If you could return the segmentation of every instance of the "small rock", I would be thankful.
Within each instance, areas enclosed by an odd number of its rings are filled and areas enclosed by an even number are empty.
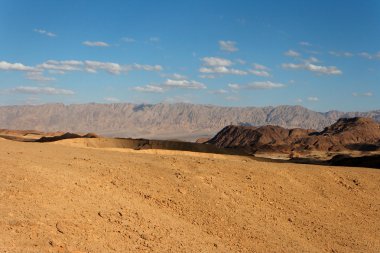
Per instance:
[[[62,227],[62,224],[59,222],[56,223],[56,228],[58,232],[64,234]]]

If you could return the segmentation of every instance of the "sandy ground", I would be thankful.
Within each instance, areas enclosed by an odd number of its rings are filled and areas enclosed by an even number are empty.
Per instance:
[[[297,164],[260,162],[244,157],[158,150],[144,150],[140,151],[115,149],[85,148],[67,141],[59,145],[51,143],[24,143],[0,139],[0,252],[380,252],[380,170],[360,168],[330,167]]]

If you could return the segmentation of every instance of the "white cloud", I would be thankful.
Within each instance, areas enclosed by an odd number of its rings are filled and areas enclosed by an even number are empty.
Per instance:
[[[286,87],[284,84],[280,83],[276,83],[269,81],[255,81],[257,82],[253,82],[246,85],[232,84],[228,84],[228,87],[232,89],[232,90],[247,89],[274,89]]]
[[[297,103],[302,103],[304,101],[300,98],[298,98],[294,101]]]
[[[354,54],[350,52],[342,52],[330,51],[329,54],[334,56],[341,57],[352,57]]]
[[[35,68],[21,64],[22,63],[11,63],[4,61],[0,61],[0,70],[11,71],[35,71]]]
[[[124,37],[123,36],[122,41],[129,43],[132,43],[137,41],[133,38],[128,37]]]
[[[0,61],[0,70],[9,71],[23,71],[28,72],[26,75],[27,79],[38,81],[50,81],[55,79],[53,78],[44,76],[44,72],[47,71],[52,74],[64,74],[69,71],[86,71],[91,73],[95,73],[99,70],[103,70],[111,74],[119,74],[123,72],[126,73],[133,70],[154,71],[160,71],[164,68],[160,65],[147,65],[134,63],[129,65],[121,65],[117,63],[109,62],[92,61],[88,60],[84,61],[72,60],[56,61],[58,60],[49,60],[42,63],[35,66],[36,67],[27,66],[21,63],[11,63],[4,61]],[[180,76],[177,74],[177,79]]]
[[[104,70],[111,74],[120,74],[120,73],[122,70],[121,64],[109,62],[90,61],[85,61],[85,70],[88,72],[92,73],[96,73],[98,69],[99,70]]]
[[[299,42],[299,45],[304,46],[312,46],[312,44],[308,42],[304,41]]]
[[[255,69],[260,70],[269,70],[269,68],[265,66],[260,64],[254,63],[253,65]]]
[[[222,89],[218,89],[220,90],[215,90],[209,91],[210,94],[219,95],[223,94],[227,94],[228,92],[229,91]]]
[[[83,45],[91,47],[109,47],[109,44],[105,42],[99,41],[86,41],[82,42]]]
[[[246,63],[247,62],[241,59],[236,59],[235,62],[241,65],[245,65]]]
[[[224,98],[228,101],[238,101],[239,99],[239,97],[233,96],[228,96]]]
[[[199,75],[200,78],[207,79],[214,79],[217,77],[215,75],[209,74],[205,74],[203,75]]]
[[[364,52],[362,52],[358,54],[360,56],[368,59],[372,59],[373,58],[372,55],[368,54],[370,53]]]
[[[164,86],[171,88],[179,88],[198,89],[205,89],[206,87],[204,84],[193,80],[188,80],[182,79],[184,80],[178,80],[168,79],[164,82]]]
[[[164,88],[162,86],[154,85],[146,85],[144,86],[137,86],[132,88],[132,90],[140,92],[155,93],[162,93],[164,92]]]
[[[20,86],[9,90],[13,93],[33,94],[37,94],[56,95],[71,95],[75,94],[74,91],[70,90],[62,89],[51,87],[40,87],[24,86]]]
[[[282,64],[282,67],[286,69],[302,69],[307,70],[312,72],[316,72],[321,74],[332,75],[339,75],[343,72],[336,67],[334,66],[323,66],[312,64],[308,62],[306,62],[301,64],[288,63]]]
[[[227,67],[232,65],[232,61],[231,61],[227,59],[215,57],[205,57],[201,59],[203,61],[203,65],[211,67],[215,67],[222,66]]]
[[[318,102],[319,100],[319,98],[317,97],[308,97],[307,100],[313,102]]]
[[[172,79],[186,79],[188,78],[184,75],[178,74],[179,73],[175,73],[171,74],[163,74],[160,76],[165,77]]]
[[[270,73],[266,71],[262,70],[250,70],[248,71],[254,75],[262,77],[269,77],[270,75]]]
[[[258,81],[249,84],[244,87],[244,88],[251,89],[272,89],[281,88],[285,87],[285,85],[281,83],[276,83],[269,81]]]
[[[56,37],[56,34],[53,33],[42,29],[34,29],[34,32],[36,32],[40,34],[45,35],[49,37]]]
[[[83,65],[83,62],[75,60],[59,61],[53,60],[49,60],[45,62],[36,66],[36,68],[44,70],[54,70],[63,72],[70,71],[77,71],[81,70],[81,66]]]
[[[158,43],[160,40],[160,38],[158,37],[150,37],[149,40],[151,42]]]
[[[56,79],[52,77],[48,77],[44,76],[42,72],[27,72],[26,77],[27,79],[36,81],[40,82],[44,82],[53,81]]]
[[[301,56],[301,54],[293,50],[289,50],[283,54],[290,57],[297,57]]]
[[[224,41],[222,40],[218,42],[219,44],[220,50],[230,52],[234,52],[238,51],[238,48],[236,46],[236,42],[232,41]]]
[[[105,96],[104,101],[113,103],[117,103],[120,102],[120,99],[113,97],[106,97]]]
[[[216,67],[210,67],[212,68],[204,67],[203,67],[198,70],[202,73],[209,74],[224,74],[241,75],[247,75],[247,72],[245,71],[240,70],[226,67],[224,66],[220,66]]]
[[[351,94],[356,97],[362,96],[365,97],[369,97],[373,96],[373,93],[372,92],[358,93],[355,92]]]
[[[370,60],[375,59],[380,59],[380,51],[374,54],[371,54],[367,52],[362,52],[358,54],[360,56]]]
[[[228,84],[228,87],[232,89],[236,90],[241,88],[239,84]]]
[[[265,77],[269,77],[271,76],[269,72],[269,68],[266,67],[266,66],[255,63],[253,65],[254,69],[248,71],[252,74],[257,75],[255,76]]]
[[[168,97],[163,100],[163,103],[190,103],[194,101],[194,98],[193,98],[188,95],[184,95],[180,96]]]
[[[321,62],[315,57],[311,57],[305,60],[304,61],[304,62],[309,63],[316,63]]]
[[[126,70],[137,70],[154,71],[159,71],[163,70],[163,67],[160,65],[144,65],[135,63],[135,64],[127,66],[126,65]]]

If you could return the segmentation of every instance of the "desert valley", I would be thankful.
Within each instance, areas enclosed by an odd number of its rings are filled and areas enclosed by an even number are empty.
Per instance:
[[[212,138],[191,142],[103,137],[94,133],[82,134],[25,130],[0,130],[1,177],[0,192],[1,221],[0,242],[2,252],[269,252],[377,252],[380,246],[380,174],[379,165],[380,124],[369,118],[351,118],[339,120],[322,131],[284,128],[275,126],[226,126]],[[352,167],[333,166],[338,161]]]
[[[170,0],[160,1],[138,0],[70,0],[60,1],[38,0],[0,0],[0,253],[124,253],[128,252],[187,253],[380,253],[380,0],[355,1],[321,0],[316,1],[240,0]]]

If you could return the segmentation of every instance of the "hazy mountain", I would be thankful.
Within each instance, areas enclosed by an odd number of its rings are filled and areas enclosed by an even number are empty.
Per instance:
[[[174,138],[192,140],[201,136],[213,135],[227,125],[250,125],[254,126],[269,125],[277,125],[288,128],[310,128],[320,130],[342,117],[352,117],[356,116],[369,117],[380,122],[380,110],[368,112],[346,112],[333,111],[322,113],[313,111],[300,106],[254,107],[223,107],[208,105],[201,105],[178,103],[180,104],[159,104],[151,105],[143,104],[139,105],[126,103],[108,104],[98,104],[93,103],[89,104],[66,105],[62,104],[50,104],[31,106],[0,106],[0,128],[15,129],[31,129],[47,131],[93,132],[103,135],[125,137],[168,138]]]

